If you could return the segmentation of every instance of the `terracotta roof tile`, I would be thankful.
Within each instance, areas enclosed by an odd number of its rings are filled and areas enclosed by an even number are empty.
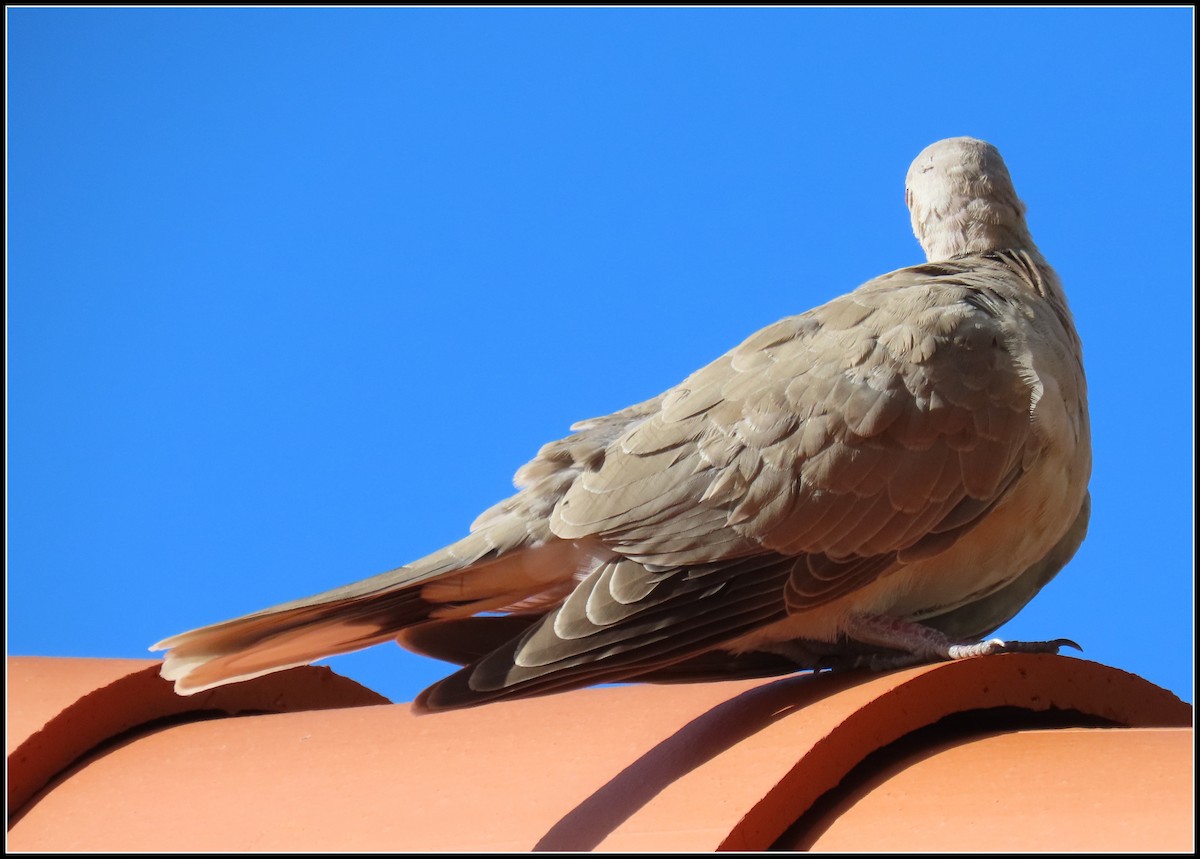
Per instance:
[[[523,851],[531,849],[657,851],[812,847],[839,850],[1188,850],[1192,842],[1191,706],[1138,677],[1066,656],[1005,655],[874,675],[852,674],[674,686],[639,685],[599,688],[422,717],[322,668],[297,669],[189,698],[176,698],[149,661],[9,659],[9,849],[135,851]]]

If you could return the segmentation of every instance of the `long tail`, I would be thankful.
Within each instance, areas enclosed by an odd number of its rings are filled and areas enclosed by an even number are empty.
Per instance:
[[[318,658],[357,650],[394,638],[397,630],[429,618],[431,605],[420,596],[420,586],[404,583],[406,568],[399,568],[369,581],[379,581],[380,591],[373,594],[338,596],[339,590],[312,596],[298,605],[287,604],[176,635],[154,644],[151,650],[168,650],[161,671],[162,677],[174,681],[176,693],[188,695],[231,682],[246,680],[276,671],[310,663]]]
[[[168,650],[160,674],[174,683],[176,692],[185,695],[309,663],[322,657],[349,652],[394,639],[401,630],[432,618],[458,617],[520,605],[554,604],[568,591],[578,565],[576,546],[559,541],[531,546],[528,531],[521,522],[484,529],[414,563],[359,582],[234,619],[175,635],[155,644],[150,650]]]

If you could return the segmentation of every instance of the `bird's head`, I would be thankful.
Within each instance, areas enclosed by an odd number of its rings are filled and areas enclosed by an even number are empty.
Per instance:
[[[957,137],[938,141],[925,148],[912,163],[906,178],[906,202],[910,212],[914,232],[931,262],[945,260],[959,256],[1007,249],[1037,252],[1024,218],[1025,206],[1017,196],[1007,168],[998,150],[989,143],[969,137]]]

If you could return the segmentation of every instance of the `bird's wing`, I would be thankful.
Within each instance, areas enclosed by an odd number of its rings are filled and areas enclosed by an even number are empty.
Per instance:
[[[524,632],[459,671],[426,689],[413,704],[419,710],[431,711],[480,704],[498,698],[536,694],[607,680],[628,679],[680,662],[721,643],[729,637],[784,617],[780,595],[794,560],[768,554],[688,569],[649,573],[644,566],[628,558],[611,558],[586,577],[558,609],[539,618]]]
[[[861,587],[899,565],[940,552],[965,535],[1001,499],[1041,449],[1029,422],[1035,380],[1023,362],[1019,277],[1005,266],[974,259],[895,271],[819,308],[768,327],[668,392],[649,414],[629,426],[570,485],[552,510],[550,528],[562,539],[596,538],[615,552],[556,609],[511,641],[428,690],[419,703],[433,709],[646,674],[797,611],[816,607]]]
[[[884,572],[878,558],[910,560],[943,550],[1001,499],[1038,448],[1029,423],[1034,382],[1016,350],[1013,272],[975,258],[958,263],[920,266],[891,273],[825,305],[762,330],[667,393],[656,412],[629,428],[605,450],[604,459],[575,478],[553,511],[549,527],[561,538],[595,535],[618,553],[655,568],[683,567],[767,552],[808,558],[789,583],[789,598],[795,610],[831,600]],[[981,270],[996,280],[994,291],[979,288]]]
[[[509,614],[505,615],[482,615],[425,622],[405,629],[397,637],[397,641],[411,652],[463,666],[482,658],[526,631],[540,619],[540,615]],[[801,668],[817,667],[820,655],[814,652],[812,662],[799,665],[796,660],[777,653],[755,651],[737,654],[721,650],[707,650],[681,661],[631,677],[639,682],[675,683],[764,677],[793,672]]]

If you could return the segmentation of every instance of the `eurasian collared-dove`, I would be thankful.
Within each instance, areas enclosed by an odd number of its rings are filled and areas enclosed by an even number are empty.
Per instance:
[[[418,709],[440,710],[618,680],[699,680],[852,664],[878,667],[1017,650],[1055,652],[1066,640],[1032,643],[980,641],[1023,607],[1073,555],[1085,535],[1089,513],[1090,434],[1081,348],[1060,282],[1033,243],[1006,167],[994,146],[966,137],[935,142],[917,157],[907,175],[906,200],[928,263],[887,273],[820,307],[771,325],[654,399],[573,426],[574,434],[545,446],[516,475],[517,494],[482,513],[465,538],[414,563],[347,586],[165,639],[153,649],[169,649],[161,672],[184,695],[394,639],[414,650],[466,665],[417,697]]]

